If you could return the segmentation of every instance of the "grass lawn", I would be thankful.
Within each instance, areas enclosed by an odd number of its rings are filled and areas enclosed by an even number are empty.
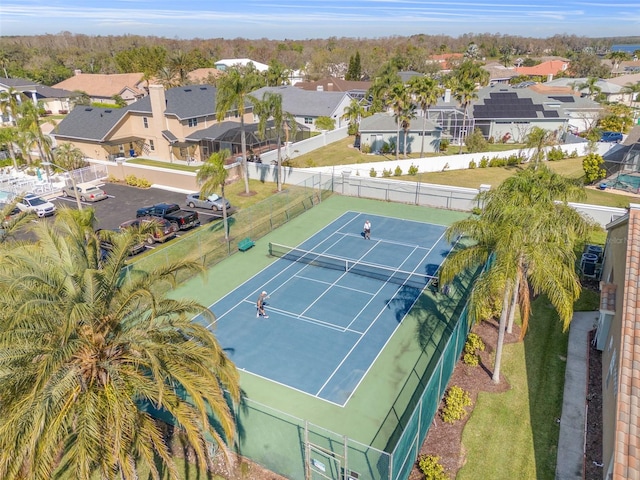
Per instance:
[[[539,297],[533,302],[532,315],[529,330],[524,341],[504,346],[501,369],[511,388],[506,392],[498,394],[480,393],[471,416],[464,429],[462,443],[467,455],[466,465],[458,472],[457,480],[488,478],[495,480],[528,479],[553,480],[555,476],[559,427],[557,420],[561,416],[568,337],[568,333],[563,333],[559,319],[546,297]],[[576,310],[597,308],[598,300],[596,292],[585,291],[575,306]]]

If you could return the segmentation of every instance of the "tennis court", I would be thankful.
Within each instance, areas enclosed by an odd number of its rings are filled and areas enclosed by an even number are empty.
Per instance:
[[[279,258],[211,306],[217,317],[215,334],[228,355],[242,371],[340,406],[345,406],[386,344],[430,282],[452,247],[444,238],[445,226],[423,222],[348,211],[295,247],[270,243],[270,253]],[[256,300],[261,291],[269,292],[266,308],[269,318],[257,318]],[[371,239],[365,240],[361,231],[366,218],[373,223]]]

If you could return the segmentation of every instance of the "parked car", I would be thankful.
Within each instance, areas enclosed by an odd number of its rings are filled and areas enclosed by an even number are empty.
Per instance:
[[[79,199],[84,202],[94,202],[106,199],[108,197],[105,191],[98,187],[94,185],[77,185],[76,187],[78,194]],[[68,185],[62,188],[62,192],[64,197],[75,197],[74,187]]]
[[[145,241],[150,245],[157,243],[162,243],[167,241],[176,237],[176,232],[177,230],[173,224],[167,220],[155,217],[138,217],[138,218],[124,222],[118,227],[122,230],[130,228],[137,228],[154,223],[155,227],[150,235],[146,237]]]
[[[182,210],[178,204],[168,203],[162,203],[143,207],[137,210],[136,217],[145,217],[149,216],[161,218],[168,220],[174,226],[176,230],[185,230],[200,225],[200,221],[197,212],[189,210]]]
[[[221,197],[216,194],[212,194],[205,198],[201,197],[200,193],[191,193],[186,196],[186,204],[191,208],[198,208],[209,209],[215,211],[221,211],[226,203],[226,209],[230,209],[231,205],[230,205],[229,201]]]
[[[604,131],[601,135],[600,141],[603,142],[614,142],[618,143],[622,141],[623,137],[622,133],[609,131]]]
[[[100,246],[102,251],[102,255],[103,259],[107,257],[113,249],[113,244],[110,236],[118,233],[122,230],[117,229],[111,230],[98,229],[96,232],[100,239]],[[142,252],[147,248],[144,242],[140,241],[131,246],[129,253],[130,257],[136,255]]]
[[[54,215],[57,207],[52,203],[43,199],[32,193],[28,193],[17,203],[17,207],[22,211],[27,211],[35,213],[39,218]]]

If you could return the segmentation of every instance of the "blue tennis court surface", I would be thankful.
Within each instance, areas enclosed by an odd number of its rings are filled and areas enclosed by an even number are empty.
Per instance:
[[[345,405],[393,333],[420,295],[422,287],[416,288],[416,281],[402,285],[396,280],[386,281],[347,271],[280,258],[210,307],[217,317],[215,333],[223,348],[240,369],[338,405]],[[444,238],[445,226],[353,212],[348,212],[296,247],[335,259],[361,262],[365,265],[430,276],[435,274],[452,247]],[[269,292],[265,310],[269,318],[257,318],[256,300],[261,291]],[[365,218],[372,222],[371,239],[367,241],[362,234]]]

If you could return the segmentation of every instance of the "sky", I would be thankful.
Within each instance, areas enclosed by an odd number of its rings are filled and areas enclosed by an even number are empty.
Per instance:
[[[442,34],[456,37],[468,33],[506,34],[519,36],[544,38],[559,34],[572,34],[589,37],[603,37],[640,35],[640,1],[502,0],[299,0],[60,0],[0,0],[0,35],[56,34],[64,31],[93,35],[120,35],[125,34],[152,35],[171,38],[234,38],[290,40],[336,37],[374,38],[420,34]]]

